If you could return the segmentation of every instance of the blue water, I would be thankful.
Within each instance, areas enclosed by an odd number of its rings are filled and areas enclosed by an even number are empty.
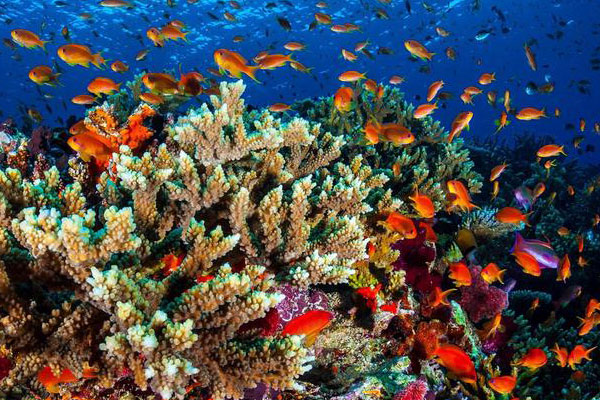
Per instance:
[[[587,121],[584,145],[591,144],[600,148],[600,141],[592,129],[593,123],[599,119],[600,87],[590,59],[598,57],[598,24],[592,21],[600,12],[600,2],[592,0],[512,1],[481,1],[480,9],[473,10],[473,0],[427,1],[433,12],[427,11],[420,1],[410,0],[411,14],[404,1],[393,0],[387,5],[374,0],[349,1],[330,0],[326,9],[317,9],[315,1],[274,1],[240,0],[241,9],[235,10],[226,2],[201,0],[194,4],[179,0],[170,8],[165,0],[133,1],[134,9],[109,9],[90,1],[0,1],[1,20],[0,37],[9,39],[11,29],[22,28],[38,33],[43,40],[49,40],[46,53],[39,49],[0,47],[1,72],[0,101],[1,118],[13,117],[20,123],[26,118],[19,109],[33,107],[42,113],[46,125],[60,127],[57,117],[83,116],[85,108],[69,102],[73,96],[86,93],[86,85],[96,76],[106,76],[123,83],[140,72],[178,71],[180,64],[183,71],[197,70],[207,75],[206,68],[215,66],[211,53],[218,48],[234,50],[250,59],[260,51],[270,48],[273,53],[288,53],[282,46],[289,41],[301,41],[308,46],[293,57],[314,70],[310,76],[287,67],[256,74],[262,85],[245,78],[248,85],[246,96],[249,103],[259,106],[280,102],[290,103],[308,97],[331,96],[340,85],[337,76],[348,69],[366,72],[369,78],[386,83],[393,74],[407,78],[400,87],[415,104],[422,104],[429,83],[441,79],[447,83],[444,89],[454,95],[433,115],[447,127],[459,111],[471,110],[475,113],[470,132],[464,132],[463,136],[482,139],[491,136],[495,129],[493,122],[500,115],[502,94],[506,88],[511,91],[514,107],[545,107],[552,116],[555,107],[561,108],[561,117],[524,122],[516,120],[499,134],[509,140],[524,132],[554,136],[557,142],[568,144],[566,152],[574,154],[570,145],[575,130],[564,129],[568,122],[578,127],[580,117]],[[59,32],[64,25],[69,28],[72,42],[87,45],[110,60],[120,60],[131,66],[130,71],[124,74],[78,66],[70,67],[57,57],[56,49],[67,42]],[[173,19],[179,19],[187,24],[189,43],[168,41],[164,48],[154,47],[144,32],[151,26],[159,27]],[[488,105],[484,95],[476,96],[474,106],[463,105],[458,97],[464,87],[476,84],[482,72],[496,72],[497,81],[483,89],[498,91],[498,106],[494,108]],[[29,69],[41,64],[53,66],[56,61],[62,70],[62,87],[38,86],[27,77]],[[308,27],[318,10],[331,15],[334,22],[360,24],[361,32],[345,34],[331,32],[324,24],[309,32]],[[431,62],[412,60],[402,44],[406,39],[417,39],[437,54]],[[367,39],[372,43],[367,49],[375,56],[374,61],[362,55],[353,64],[340,57],[341,48],[353,50],[355,44]],[[552,94],[525,94],[527,82],[544,84],[546,78],[556,84]],[[523,43],[535,40],[531,47],[537,57],[538,71],[532,71],[526,61]],[[476,32],[491,28],[492,34],[483,41],[474,40]],[[293,29],[288,33],[277,22],[277,17],[288,18]],[[443,52],[450,45],[457,51],[456,61],[449,60]],[[136,52],[146,48],[151,50],[144,61],[135,61]],[[434,32],[437,25],[451,32],[449,37],[440,37]],[[579,159],[597,162],[597,152],[588,152]],[[386,11],[390,19],[378,19],[375,11],[378,7]],[[584,94],[572,82],[589,81]],[[238,20],[230,23],[222,16],[225,11],[231,12]],[[392,55],[376,54],[380,46],[394,50]],[[236,34],[245,37],[243,42],[233,43]],[[85,20],[78,16],[89,12],[93,19]],[[421,66],[429,66],[430,73],[419,72]],[[558,32],[563,33],[560,39],[548,38]],[[503,12],[503,22],[493,7]],[[219,17],[215,21],[207,12]]]

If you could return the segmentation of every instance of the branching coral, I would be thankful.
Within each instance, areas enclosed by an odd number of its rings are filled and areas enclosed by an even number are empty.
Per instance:
[[[412,253],[427,269],[437,256],[433,243],[425,243],[422,231],[416,242],[406,241],[396,249],[391,244],[399,238],[377,224],[391,211],[409,212],[405,198],[417,188],[432,197],[438,210],[443,210],[445,179],[464,179],[472,191],[478,191],[479,181],[459,140],[450,145],[439,139],[446,135],[437,122],[412,120],[412,110],[395,91],[387,91],[383,102],[368,110],[367,102],[345,121],[296,117],[279,119],[266,110],[248,112],[242,97],[245,87],[241,82],[223,84],[209,102],[175,119],[167,119],[163,133],[149,127],[158,110],[144,104],[133,108],[121,107],[122,94],[89,111],[84,126],[111,141],[115,150],[100,177],[80,162],[70,161],[68,175],[54,168],[13,168],[0,169],[0,313],[2,354],[13,366],[0,384],[4,391],[25,387],[43,391],[35,376],[48,365],[55,375],[68,368],[78,379],[89,366],[96,371],[97,380],[72,383],[75,388],[85,388],[91,396],[102,397],[105,389],[127,380],[164,398],[183,397],[191,386],[216,399],[244,397],[244,391],[259,384],[278,390],[295,388],[298,377],[308,370],[312,355],[300,336],[279,336],[280,325],[308,307],[289,303],[297,300],[281,293],[300,291],[316,309],[330,308],[323,292],[314,291],[314,285],[345,283],[360,264],[377,280],[385,280],[384,292],[395,300],[375,318],[377,336],[394,329],[412,332],[412,292],[404,290],[405,273],[388,265],[395,259],[409,260]],[[399,150],[389,145],[367,148],[359,140],[360,123],[369,110],[382,118],[401,121],[417,133],[419,143]],[[346,318],[347,327],[358,339],[367,328],[356,329],[353,320]],[[165,254],[181,261],[165,269]],[[333,123],[352,128],[343,136]],[[61,384],[58,389],[65,395],[74,387]],[[378,248],[367,256],[367,242]],[[315,113],[324,101],[303,115]],[[349,354],[358,357],[356,346]],[[400,165],[400,175],[392,172]],[[372,344],[385,342],[379,337]]]

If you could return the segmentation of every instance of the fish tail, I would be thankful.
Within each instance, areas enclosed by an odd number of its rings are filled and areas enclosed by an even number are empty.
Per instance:
[[[92,57],[92,64],[96,66],[98,68],[102,70],[107,60],[105,60],[102,56],[100,51],[99,53],[93,54]]]
[[[182,32],[182,40],[187,43],[189,43],[189,38],[188,40],[187,35],[191,32]]]
[[[261,84],[261,83],[255,76],[256,71],[260,68],[257,66],[245,66],[243,70],[241,71],[243,72],[248,76],[258,83]]]

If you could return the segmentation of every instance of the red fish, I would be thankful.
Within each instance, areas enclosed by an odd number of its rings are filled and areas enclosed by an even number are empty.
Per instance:
[[[438,347],[434,353],[437,358],[436,361],[443,366],[457,378],[463,382],[471,384],[476,384],[477,376],[473,362],[467,354],[458,346],[450,344],[446,344]]]
[[[377,309],[377,295],[381,288],[383,284],[379,284],[374,288],[368,287],[363,287],[356,289],[356,293],[365,299],[367,305],[374,314]]]
[[[492,378],[488,381],[489,386],[495,391],[501,394],[507,394],[511,393],[516,385],[516,377],[507,375],[508,376],[500,376]]]
[[[69,369],[63,369],[59,377],[56,377],[52,372],[51,368],[47,366],[38,371],[37,377],[39,381],[46,389],[50,393],[59,393],[59,389],[58,385],[62,383],[72,383],[77,381],[77,379]]]
[[[282,336],[293,335],[306,335],[305,344],[309,347],[313,345],[319,333],[330,324],[333,317],[333,314],[327,311],[321,310],[312,310],[294,318],[287,323],[282,332]]]
[[[547,355],[542,349],[538,348],[532,348],[523,356],[516,362],[515,361],[514,365],[521,366],[528,368],[531,370],[535,370],[543,366],[547,363]]]
[[[460,261],[462,262],[451,263],[449,267],[450,271],[449,277],[454,280],[456,286],[470,286],[472,282],[472,277],[470,271],[464,262]]]
[[[576,345],[571,351],[568,356],[567,362],[572,369],[575,369],[575,365],[580,364],[584,360],[590,360],[589,354],[597,347],[593,347],[587,350],[583,345]]]

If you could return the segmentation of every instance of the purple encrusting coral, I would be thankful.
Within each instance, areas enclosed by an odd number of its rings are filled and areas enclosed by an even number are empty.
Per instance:
[[[461,296],[459,302],[461,306],[467,313],[472,321],[476,323],[486,318],[491,318],[505,309],[508,305],[508,294],[501,289],[488,284],[481,276],[481,267],[474,265],[469,268],[472,276],[472,284],[468,286],[464,286],[460,288]]]
[[[330,311],[328,299],[324,292],[314,289],[304,289],[288,284],[284,284],[277,288],[277,292],[284,296],[283,300],[275,307],[279,314],[278,329],[283,329],[283,326],[292,319],[309,311],[314,310],[323,310]]]

